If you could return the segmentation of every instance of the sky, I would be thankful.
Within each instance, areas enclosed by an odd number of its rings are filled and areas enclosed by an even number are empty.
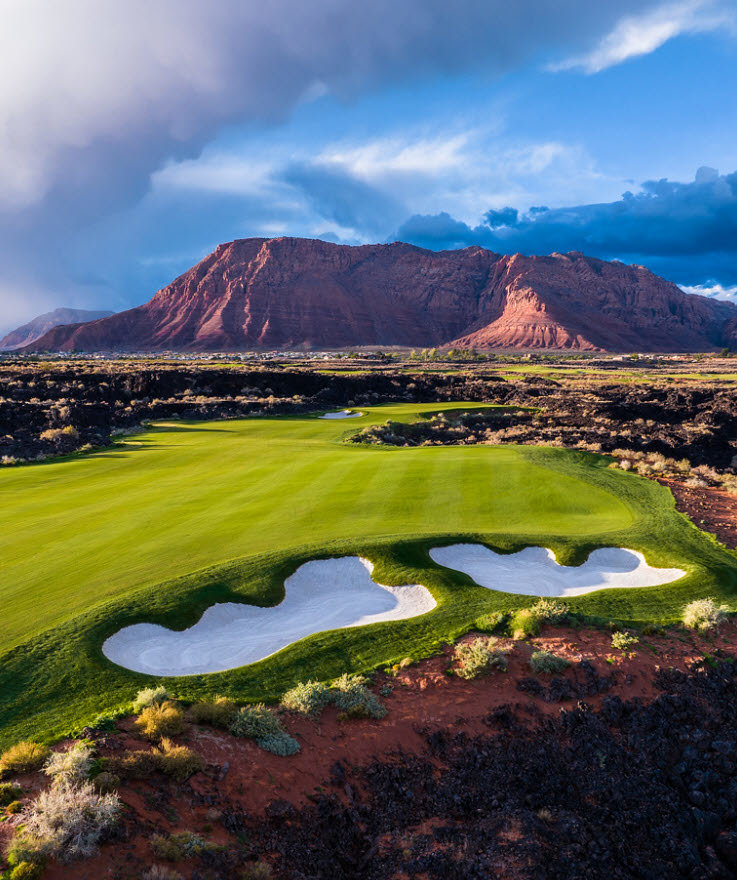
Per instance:
[[[349,244],[403,240],[435,250],[479,245],[501,253],[582,252],[646,266],[690,291],[737,300],[737,0],[454,0],[310,0],[64,0],[4,0],[0,51],[0,330],[57,307],[126,309],[141,303],[224,241],[248,237],[302,236]]]

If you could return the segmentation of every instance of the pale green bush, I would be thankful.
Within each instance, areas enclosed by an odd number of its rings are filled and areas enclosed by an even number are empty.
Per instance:
[[[213,843],[190,831],[184,831],[165,835],[155,834],[151,840],[151,845],[156,857],[173,862],[200,856],[216,847]]]
[[[65,751],[52,753],[44,766],[44,772],[54,780],[54,785],[63,782],[69,783],[80,782],[88,778],[93,761],[94,749],[85,743],[75,743]]]
[[[309,681],[305,683],[300,683],[285,693],[282,699],[282,706],[289,711],[316,718],[331,701],[332,697],[330,688],[320,682]]]
[[[455,647],[454,658],[460,664],[456,674],[465,679],[473,679],[484,673],[495,670],[505,672],[507,668],[507,652],[493,649],[498,640],[491,638],[478,638],[470,642],[460,644]]]
[[[530,610],[542,621],[553,623],[559,623],[566,619],[569,610],[566,604],[554,599],[542,598],[533,605]]]
[[[36,799],[24,810],[22,831],[11,842],[7,853],[9,861],[17,863],[24,861],[36,862],[46,858],[55,858],[66,862],[93,855],[103,833],[117,822],[121,808],[120,800],[116,794],[99,794],[88,781],[76,785],[61,780],[59,784],[40,792]]]
[[[136,714],[143,709],[154,705],[158,705],[168,701],[172,700],[172,696],[164,686],[159,686],[155,688],[146,688],[139,691],[133,703],[133,710]]]
[[[540,617],[530,608],[526,608],[515,612],[510,619],[509,624],[509,629],[510,633],[514,639],[522,639],[538,635],[540,631],[541,623]]]
[[[263,704],[242,707],[234,717],[230,725],[230,731],[234,736],[254,739],[259,746],[265,750],[281,756],[285,756],[297,753],[300,745],[283,729],[279,720],[275,714]]]
[[[334,682],[332,686],[332,701],[346,718],[367,718],[380,719],[386,716],[387,709],[375,694],[366,687],[367,681],[362,675],[350,675],[346,673]]]
[[[682,613],[682,621],[686,627],[703,632],[716,628],[726,620],[729,609],[726,605],[717,605],[713,598],[697,599],[685,606]]]
[[[611,643],[613,648],[620,650],[627,653],[633,646],[639,642],[639,638],[636,636],[626,632],[615,632],[611,638]]]
[[[570,661],[563,657],[544,650],[540,650],[533,653],[530,658],[529,664],[532,671],[538,674],[555,674],[560,672],[567,668],[571,665]]]

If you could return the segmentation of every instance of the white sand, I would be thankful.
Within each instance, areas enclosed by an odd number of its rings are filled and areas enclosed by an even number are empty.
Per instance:
[[[326,413],[318,417],[321,419],[330,419],[328,420],[359,417],[363,415],[363,413],[358,411],[344,410],[340,410],[342,411]]]
[[[512,554],[498,554],[481,544],[458,544],[430,549],[429,555],[437,564],[466,573],[479,585],[487,588],[517,594],[548,597],[576,596],[602,589],[656,586],[668,583],[682,577],[686,572],[680,569],[663,569],[650,567],[641,553],[630,549],[613,547],[597,549],[591,552],[587,560],[580,566],[564,566],[559,564],[551,550],[541,547],[529,547]]]
[[[160,676],[174,676],[208,673],[239,667],[262,659],[307,636],[328,630],[360,626],[377,622],[406,619],[426,613],[437,606],[428,589],[418,584],[397,587],[378,585],[371,579],[372,563],[357,556],[308,561],[285,581],[285,598],[279,605],[265,608],[237,603],[219,603],[206,610],[199,622],[181,633],[153,624],[139,624],[126,627],[105,641],[102,649],[105,656],[116,664],[135,671]]]

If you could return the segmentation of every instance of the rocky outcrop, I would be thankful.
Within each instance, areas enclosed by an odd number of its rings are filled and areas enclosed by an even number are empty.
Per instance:
[[[555,349],[630,351],[697,351],[717,348],[737,341],[737,306],[686,293],[643,267],[599,260],[575,252],[548,256],[499,255],[477,247],[435,253],[402,243],[353,247],[306,239],[240,239],[223,245],[138,308],[80,326],[54,328],[32,346],[39,350],[125,351],[187,350],[191,351],[352,347],[361,345],[430,347],[448,345],[482,348]]]
[[[0,339],[0,350],[12,350],[21,348],[32,344],[54,327],[88,322],[113,315],[112,311],[94,311],[78,309],[59,308],[51,312],[42,315],[8,333],[4,338]]]

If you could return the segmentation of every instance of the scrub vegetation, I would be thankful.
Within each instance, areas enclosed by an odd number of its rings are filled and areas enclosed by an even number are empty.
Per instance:
[[[190,626],[214,603],[231,601],[273,606],[284,597],[284,579],[311,558],[359,554],[374,562],[376,581],[386,584],[422,583],[434,594],[438,608],[417,618],[316,634],[258,663],[220,673],[167,679],[165,686],[186,702],[202,702],[214,693],[234,703],[275,701],[301,681],[326,681],[430,655],[474,628],[474,621],[501,616],[508,626],[528,633],[545,618],[530,609],[529,598],[483,589],[464,575],[431,563],[428,548],[457,541],[482,542],[498,552],[513,552],[533,544],[551,548],[562,564],[579,564],[598,546],[624,546],[642,551],[652,565],[684,568],[688,574],[671,585],[637,590],[606,590],[566,601],[571,614],[597,621],[617,620],[627,625],[676,623],[687,603],[709,597],[735,611],[736,558],[677,512],[669,490],[632,473],[610,468],[607,457],[572,450],[526,446],[466,446],[403,448],[343,443],[350,430],[392,419],[406,423],[438,410],[438,404],[406,404],[361,408],[365,415],[347,425],[304,415],[209,423],[160,424],[105,451],[32,466],[6,469],[0,475],[3,626],[0,636],[0,748],[24,739],[51,740],[129,708],[130,692],[163,685],[159,680],[114,666],[100,653],[103,641],[124,626],[147,621],[179,630]],[[151,715],[160,716],[163,697],[151,697]],[[444,404],[443,411],[469,409],[469,404]],[[171,735],[156,727],[153,736]]]

